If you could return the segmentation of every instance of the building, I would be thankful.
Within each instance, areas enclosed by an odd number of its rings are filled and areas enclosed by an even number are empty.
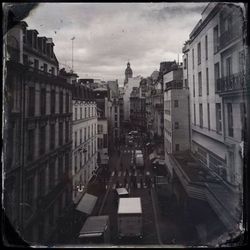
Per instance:
[[[141,76],[136,76],[138,77],[129,78],[127,83],[124,88],[123,103],[124,104],[123,109],[124,121],[129,123],[130,121],[130,97],[133,87],[139,87],[141,79],[142,79]]]
[[[97,127],[97,135],[98,157],[98,161],[99,165],[104,166],[108,165],[109,155],[108,157],[109,150],[108,131],[109,133],[108,120],[108,90],[104,88],[98,88],[93,90],[94,96],[94,98],[96,102],[98,114]]]
[[[128,83],[128,79],[133,77],[133,72],[131,68],[130,69],[130,64],[128,61],[127,66],[127,67],[125,71],[125,75],[124,86],[124,88],[127,83]]]
[[[107,83],[109,94],[109,131],[111,131],[113,132],[109,134],[110,138],[110,143],[112,143],[116,144],[119,142],[120,132],[120,114],[119,95],[119,91],[118,80],[114,80],[116,81],[107,81]]]
[[[181,151],[185,151],[190,149],[189,121],[189,90],[183,86],[183,69],[180,65],[179,67],[163,75],[164,91],[164,148],[166,164],[168,168],[170,176],[173,177],[173,171],[172,166],[169,159],[169,154],[177,153]]]
[[[72,184],[72,198],[74,203],[77,204],[81,199],[85,193],[87,189],[88,183],[98,170],[97,160],[98,156],[97,143],[97,109],[96,104],[94,98],[93,91],[88,85],[81,81],[77,81],[77,74],[71,72],[67,73],[67,72],[60,71],[60,74],[67,79],[67,80],[72,86],[72,111],[73,115],[72,128],[72,136],[73,140],[72,149],[72,177],[73,175]]]
[[[8,31],[5,41],[7,55],[6,62],[7,75],[5,83],[6,93],[6,123],[4,135],[7,141],[4,150],[5,157],[4,162],[5,177],[4,182],[4,194],[5,210],[13,226],[25,241],[37,244],[56,240],[58,230],[57,226],[64,213],[72,204],[71,193],[72,188],[71,177],[71,150],[72,142],[71,131],[72,115],[71,100],[72,96],[71,87],[65,80],[58,75],[58,62],[54,53],[54,45],[52,38],[40,37],[37,30],[28,30],[26,22],[22,22]]]
[[[133,89],[130,96],[130,117],[131,125],[133,128],[133,130],[138,130],[144,132],[146,131],[146,109],[145,96],[146,86],[145,79],[143,79],[142,81],[141,79],[140,86],[138,87],[133,87]]]
[[[243,16],[239,6],[232,6],[222,3],[209,3],[202,13],[202,18],[194,28],[183,48],[183,59],[184,63],[183,72],[183,85],[189,89],[190,139],[191,151],[173,152],[169,155],[169,162],[172,166],[174,191],[177,198],[184,208],[190,211],[198,211],[196,207],[202,207],[210,219],[206,220],[202,215],[197,219],[198,214],[193,213],[192,218],[197,220],[206,232],[207,236],[225,234],[233,235],[241,232],[240,225],[242,218],[242,202],[243,158],[242,149],[246,119],[246,108],[245,97],[250,94],[246,86],[245,77],[245,48],[243,44],[243,31],[239,28],[243,26]],[[213,231],[215,224],[220,229]],[[188,118],[184,116],[183,123]]]
[[[245,87],[244,76],[245,69],[244,58],[243,33],[241,29],[237,28],[242,26],[243,21],[239,7],[230,8],[225,4],[209,4],[202,14],[202,18],[199,24],[194,29],[190,35],[190,39],[188,42],[189,51],[185,52],[188,58],[187,79],[190,84],[190,95],[192,134],[192,151],[197,153],[201,163],[213,170],[225,181],[231,185],[240,189],[242,182],[242,158],[240,152],[240,144],[243,140],[243,125],[246,118],[246,106],[243,96],[243,91]],[[205,24],[205,20],[210,22]]]

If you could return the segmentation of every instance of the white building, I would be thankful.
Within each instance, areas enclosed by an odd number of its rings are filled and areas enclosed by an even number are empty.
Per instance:
[[[242,161],[240,152],[240,145],[242,138],[243,127],[242,122],[244,120],[246,107],[242,96],[242,92],[244,69],[244,61],[243,32],[240,28],[244,25],[240,10],[236,7],[232,8],[225,4],[217,3],[210,3],[202,13],[202,18],[190,34],[190,38],[183,50],[187,66],[184,72],[184,80],[190,87],[190,102],[192,133],[192,151],[196,153],[201,163],[211,169],[227,182],[234,186],[240,187],[242,183]]]
[[[189,129],[189,103],[188,99],[189,91],[187,88],[183,88],[183,70],[181,66],[165,74],[163,78],[164,88],[164,148],[166,164],[168,168],[170,175],[173,176],[173,167],[169,159],[169,154],[178,153],[178,152],[188,150],[190,147],[189,140],[190,142]]]
[[[130,117],[130,95],[133,89],[133,87],[135,87],[139,88],[140,82],[142,78],[141,76],[135,76],[137,77],[128,78],[128,82],[124,87],[124,92],[123,99],[124,107],[123,111],[124,113],[124,119],[125,121],[129,121]]]
[[[73,202],[77,204],[80,200],[85,192],[82,191],[87,189],[86,188],[90,180],[95,174],[98,168],[97,161],[97,113],[96,102],[95,102],[92,89],[82,83],[76,82],[77,75],[73,73],[68,73],[69,78],[71,82],[73,90],[72,93],[72,111],[73,115],[72,128],[72,136],[73,140],[72,147],[72,174],[73,178],[72,185],[73,183],[72,192],[73,192],[72,196]]]

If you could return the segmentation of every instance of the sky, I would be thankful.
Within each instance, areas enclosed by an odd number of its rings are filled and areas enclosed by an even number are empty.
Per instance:
[[[201,13],[208,3],[181,3],[176,3],[40,3],[29,15],[25,20],[28,25],[28,29],[35,29],[39,32],[39,36],[52,37],[55,45],[54,49],[61,68],[64,67],[68,70],[72,68],[72,38],[75,37],[73,41],[73,68],[80,78],[92,78],[106,80],[104,81],[118,79],[119,85],[123,85],[125,68],[129,59],[134,76],[140,75],[144,77],[150,76],[154,70],[159,70],[159,66],[162,61],[176,60],[182,62],[182,48],[185,41],[188,40],[191,31],[201,18]]]

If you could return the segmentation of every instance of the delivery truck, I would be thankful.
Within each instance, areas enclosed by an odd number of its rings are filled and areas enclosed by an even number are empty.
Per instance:
[[[121,198],[119,199],[118,212],[118,238],[120,239],[124,237],[137,237],[142,238],[143,234],[143,226],[142,215],[141,198],[137,197],[134,197],[130,198]]]
[[[88,217],[79,234],[78,240],[80,244],[109,244],[110,242],[110,231],[109,216],[107,215],[102,215],[100,216],[92,216]]]

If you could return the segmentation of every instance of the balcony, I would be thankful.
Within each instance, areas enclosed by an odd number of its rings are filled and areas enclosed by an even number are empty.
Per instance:
[[[219,50],[223,49],[231,43],[235,41],[236,39],[241,37],[242,35],[242,28],[241,30],[242,24],[238,21],[236,22],[234,22],[229,30],[227,31],[222,32],[220,36],[219,43]]]
[[[217,78],[216,87],[216,93],[221,94],[219,95],[232,94],[230,93],[234,94],[243,90],[246,89],[245,78],[244,74],[240,73],[239,73],[228,76],[218,79]]]
[[[167,91],[173,89],[182,89],[183,87],[183,81],[181,80],[175,80],[173,81],[172,81],[168,83],[165,84],[165,91]]]

